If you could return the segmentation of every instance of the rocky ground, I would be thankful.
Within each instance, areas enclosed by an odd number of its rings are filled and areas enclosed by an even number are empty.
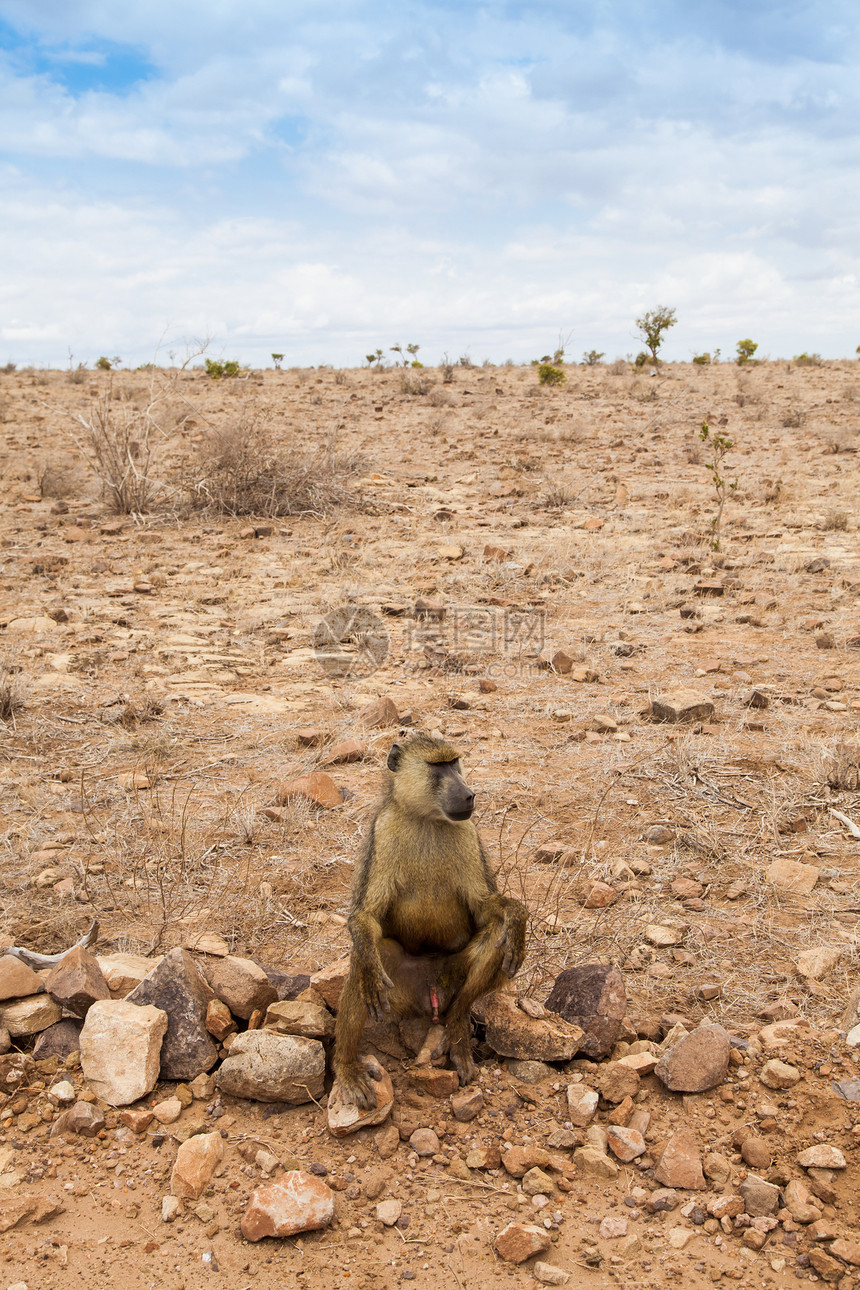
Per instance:
[[[819,1278],[847,1289],[858,1284],[857,920],[860,843],[860,550],[857,535],[860,382],[855,364],[756,367],[568,368],[565,386],[543,390],[530,367],[454,369],[273,372],[215,383],[201,374],[0,372],[4,491],[0,504],[0,801],[3,807],[2,942],[50,954],[70,946],[97,917],[100,985],[81,951],[82,983],[26,979],[2,959],[0,1106],[0,1286],[276,1286],[290,1273],[307,1285],[491,1284],[706,1285],[725,1277],[755,1287]],[[476,1016],[481,1098],[452,1098],[443,1069],[414,1063],[415,1034],[372,1035],[393,1083],[394,1107],[382,1124],[335,1138],[321,1058],[327,1034],[300,1037],[310,1100],[237,1096],[225,1072],[258,1030],[277,1045],[297,1025],[325,1030],[343,955],[349,880],[391,742],[416,727],[461,743],[483,834],[502,886],[530,906],[529,951],[514,1000],[497,1001]],[[113,1106],[77,1031],[94,997],[91,1031],[167,952],[204,974],[196,1070],[162,1064],[145,1096]],[[559,972],[589,964],[616,965],[627,997],[607,1058],[563,1057],[544,1039],[557,1022],[543,1010]],[[251,1195],[283,1178],[323,1218],[320,1230],[256,1241]],[[118,515],[102,493],[112,444],[153,489],[141,513]],[[718,497],[701,423],[730,439],[719,549],[712,547]],[[249,466],[258,459],[305,514],[279,514]],[[238,999],[231,971],[261,976],[281,1001]],[[366,612],[352,641],[331,651],[344,604]],[[224,511],[253,492],[255,514]],[[518,1025],[519,1057],[502,1055]]]

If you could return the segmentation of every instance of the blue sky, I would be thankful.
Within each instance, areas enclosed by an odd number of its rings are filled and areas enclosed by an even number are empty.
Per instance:
[[[860,153],[857,19],[848,2],[733,1],[491,0],[486,4],[368,0],[143,0],[127,6],[101,0],[0,0],[0,359],[58,365],[114,353],[135,364],[208,334],[214,352],[260,365],[278,350],[289,364],[357,364],[371,348],[415,341],[429,362],[444,353],[527,361],[570,334],[569,355],[596,347],[611,357],[637,350],[634,317],[660,302],[676,306],[679,320],[663,352],[678,359],[750,336],[772,357],[811,349],[832,357],[852,355],[860,339]]]

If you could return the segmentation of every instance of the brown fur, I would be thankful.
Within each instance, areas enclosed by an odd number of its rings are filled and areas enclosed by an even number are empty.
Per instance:
[[[375,1018],[443,1011],[451,1058],[463,1085],[475,1077],[468,1030],[472,1003],[518,971],[525,953],[525,906],[500,894],[471,815],[474,796],[460,774],[458,749],[442,741],[418,734],[404,748],[394,745],[387,761],[391,773],[356,871],[349,924],[353,945],[350,969],[338,1010],[334,1067],[346,1099],[363,1108],[375,1106],[373,1086],[357,1055],[367,1013]]]

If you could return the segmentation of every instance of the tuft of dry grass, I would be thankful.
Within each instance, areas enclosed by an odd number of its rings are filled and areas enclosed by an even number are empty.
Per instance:
[[[24,703],[21,686],[18,676],[7,669],[5,665],[0,665],[0,721],[7,723],[13,722],[16,714],[23,709]]]

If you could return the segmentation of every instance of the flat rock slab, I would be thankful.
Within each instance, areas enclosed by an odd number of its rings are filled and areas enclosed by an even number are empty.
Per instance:
[[[16,957],[8,954],[0,957],[0,1001],[24,997],[42,992],[44,988],[42,980],[36,972]]]
[[[214,1077],[221,1092],[232,1096],[266,1102],[283,1102],[301,1104],[320,1097],[324,1091],[325,1053],[323,1046],[319,1041],[262,1030],[243,1032],[232,1042],[228,1055]]]
[[[721,1026],[707,1025],[699,1027],[666,1052],[654,1068],[654,1072],[666,1087],[676,1092],[697,1093],[715,1087],[724,1080],[728,1070],[731,1047],[729,1036]]]
[[[127,1003],[152,1005],[166,1013],[168,1024],[161,1051],[161,1078],[169,1080],[189,1080],[210,1069],[217,1060],[218,1050],[205,1026],[207,1005],[215,995],[202,976],[192,955],[186,950],[179,948],[170,951],[139,985],[126,998]]]
[[[23,1222],[41,1223],[64,1212],[64,1207],[57,1202],[35,1195],[22,1195],[7,1199],[0,1199],[0,1232],[5,1232]]]
[[[4,1027],[13,1038],[37,1034],[60,1021],[62,1016],[62,1009],[47,993],[11,1001],[0,1005],[0,1026]]]
[[[496,992],[487,996],[485,1008],[487,1042],[498,1055],[525,1060],[556,1061],[570,1060],[579,1050],[584,1032],[581,1027],[570,1023],[555,1014],[550,1014],[543,1018],[533,1018],[520,1009],[514,996],[505,992]]]
[[[376,1106],[368,1110],[364,1110],[344,1101],[339,1081],[335,1080],[330,1093],[327,1106],[327,1121],[330,1132],[336,1137],[345,1137],[363,1127],[381,1124],[390,1115],[394,1101],[394,1090],[390,1076],[374,1058],[366,1056],[361,1059],[363,1065],[373,1072]]]
[[[711,721],[715,714],[714,703],[705,695],[695,690],[687,688],[679,688],[652,700],[649,711],[650,718],[656,722],[681,723],[694,723]]]
[[[334,1034],[334,1017],[326,1008],[318,1004],[299,1000],[282,1000],[270,1004],[266,1010],[264,1026],[283,1034],[297,1035],[317,1039],[325,1039],[332,1038]]]
[[[241,1223],[242,1234],[248,1241],[257,1241],[265,1237],[288,1237],[304,1231],[316,1230],[329,1226],[334,1216],[334,1193],[321,1178],[300,1170],[294,1170],[286,1174],[275,1183],[256,1189],[252,1194]]]
[[[667,1187],[694,1190],[705,1189],[705,1181],[698,1146],[694,1135],[690,1129],[680,1129],[673,1134],[669,1140],[654,1174],[655,1179]]]
[[[820,867],[784,858],[775,860],[765,870],[765,880],[779,888],[800,895],[807,895],[813,890],[820,876]]]
[[[579,1051],[591,1058],[598,1059],[608,1056],[617,1040],[627,1003],[623,974],[615,966],[591,964],[566,969],[559,974],[546,1001],[546,1008],[584,1031]]]

